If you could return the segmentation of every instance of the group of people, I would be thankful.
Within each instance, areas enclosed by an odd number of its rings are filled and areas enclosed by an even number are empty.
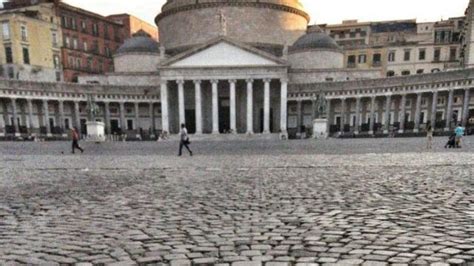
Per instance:
[[[461,148],[462,140],[462,139],[465,134],[465,129],[460,123],[455,129],[453,133],[450,136],[447,143],[446,142],[445,148]],[[428,125],[427,130],[427,149],[432,149],[433,147],[433,140],[434,130],[431,125]]]

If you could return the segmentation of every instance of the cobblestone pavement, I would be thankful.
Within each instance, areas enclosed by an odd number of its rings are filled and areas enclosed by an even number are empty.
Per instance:
[[[174,157],[175,144],[137,143],[120,143],[101,145],[87,144],[85,155],[62,155],[63,147],[69,143],[0,143],[0,265],[35,264],[56,265],[63,264],[96,265],[229,265],[233,266],[254,265],[279,266],[292,265],[470,265],[474,260],[474,153],[468,144],[474,140],[467,138],[466,149],[446,152],[441,148],[433,152],[407,152],[423,150],[423,139],[361,140],[332,141],[315,144],[307,141],[276,143],[193,143],[197,157]],[[442,147],[445,139],[437,139],[437,146]]]

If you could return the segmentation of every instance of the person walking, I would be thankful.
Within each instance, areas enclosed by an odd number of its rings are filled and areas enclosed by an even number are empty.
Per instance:
[[[432,150],[433,146],[432,148],[433,142],[433,133],[434,135],[433,129],[430,123],[427,128],[427,149]]]
[[[79,146],[79,142],[80,136],[79,138],[79,133],[76,127],[73,127],[71,131],[72,137],[72,151],[73,155],[75,153],[75,149],[79,149],[83,154],[84,150]]]
[[[465,132],[464,126],[463,128],[461,124],[458,124],[458,126],[455,130],[456,138],[456,148],[461,148],[462,137],[464,136]]]
[[[188,133],[186,128],[185,124],[181,124],[180,137],[179,153],[178,156],[182,156],[182,149],[184,145],[189,152],[190,156],[193,156],[193,154],[188,145],[190,144]]]

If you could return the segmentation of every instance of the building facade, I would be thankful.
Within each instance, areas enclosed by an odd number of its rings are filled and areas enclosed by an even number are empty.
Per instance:
[[[57,16],[51,11],[52,4],[44,3],[31,8],[21,8],[13,10],[8,10],[0,11],[0,19],[2,26],[2,46],[0,49],[0,57],[2,68],[2,76],[6,78],[26,80],[32,80],[53,82],[62,80],[61,55],[60,46],[62,38]]]
[[[160,44],[144,32],[136,34],[119,47],[114,55],[115,71],[101,75],[79,76],[80,84],[27,82],[0,80],[0,136],[7,138],[35,136],[60,137],[72,126],[77,126],[86,136],[86,101],[93,97],[101,109],[96,119],[105,122],[107,135],[125,135],[130,139],[152,139],[163,133],[178,134],[180,124],[185,123],[192,134],[217,136],[222,134],[236,136],[296,138],[311,134],[311,127],[316,114],[316,103],[324,97],[328,109],[322,116],[327,118],[331,136],[380,136],[421,134],[430,123],[439,135],[450,132],[457,123],[473,127],[474,105],[472,97],[474,69],[461,66],[430,71],[437,62],[427,55],[437,53],[418,43],[404,41],[401,50],[390,46],[375,49],[375,44],[390,40],[391,32],[400,25],[367,25],[354,35],[356,40],[373,50],[371,57],[381,66],[354,67],[348,64],[350,52],[327,33],[327,28],[316,26],[307,28],[309,17],[297,0],[240,1],[220,0],[205,2],[190,0],[173,1],[169,0],[155,20],[160,28]],[[419,25],[409,21],[401,23],[406,32],[394,35],[398,45],[410,35],[422,40],[422,31],[435,31],[435,24]],[[404,56],[420,60],[423,46],[428,67],[421,63],[408,64]],[[454,46],[444,32],[435,47]],[[393,65],[382,61],[395,51]],[[402,69],[410,71],[410,75],[397,74]],[[182,27],[184,19],[194,27]],[[460,47],[456,46],[456,57],[459,62]],[[412,74],[423,67],[423,73]],[[386,77],[389,70],[397,73]],[[440,59],[446,55],[441,48]]]
[[[107,18],[119,24],[123,25],[124,29],[123,34],[124,39],[127,39],[131,37],[135,34],[141,31],[146,32],[150,37],[156,41],[159,41],[159,33],[157,27],[146,22],[132,15],[128,14],[116,14],[107,16]]]

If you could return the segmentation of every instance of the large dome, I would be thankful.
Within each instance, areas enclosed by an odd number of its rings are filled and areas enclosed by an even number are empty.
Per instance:
[[[283,48],[283,46],[294,43],[306,30],[309,21],[309,17],[298,0],[172,0],[168,0],[155,20],[160,30],[160,41],[169,52],[180,51],[206,42],[222,35],[259,47]]]
[[[148,35],[138,32],[132,37],[124,41],[124,43],[116,50],[116,55],[127,53],[159,53],[159,44]]]

